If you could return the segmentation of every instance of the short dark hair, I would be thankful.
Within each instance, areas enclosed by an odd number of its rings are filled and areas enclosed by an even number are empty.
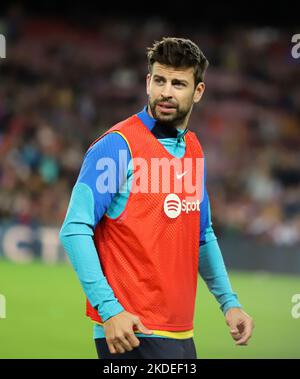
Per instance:
[[[155,41],[152,47],[147,47],[148,68],[150,73],[152,73],[152,68],[154,63],[157,62],[161,64],[178,68],[185,68],[194,67],[194,76],[195,86],[204,80],[205,73],[209,63],[206,57],[197,45],[189,39],[170,37],[163,37],[161,41]]]

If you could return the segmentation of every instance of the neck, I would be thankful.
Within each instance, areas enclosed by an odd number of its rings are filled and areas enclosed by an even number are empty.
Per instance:
[[[176,128],[182,130],[182,131],[186,129],[187,128],[188,120],[188,116],[184,121],[184,122],[178,125],[176,125]]]
[[[187,115],[185,119],[179,124],[173,125],[173,127],[179,129],[183,131],[187,128],[188,123],[192,109],[192,107]],[[152,115],[151,109],[148,103],[147,107],[147,111],[149,115],[153,118],[154,118],[153,113]],[[170,126],[172,126],[171,123]]]

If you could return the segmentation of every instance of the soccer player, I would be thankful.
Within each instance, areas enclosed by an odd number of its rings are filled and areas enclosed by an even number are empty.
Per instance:
[[[193,337],[193,321],[198,271],[219,304],[232,337],[238,345],[246,345],[251,336],[254,325],[251,317],[244,312],[231,286],[218,243],[212,225],[209,199],[206,188],[206,169],[205,158],[199,141],[195,134],[188,129],[188,122],[194,104],[199,102],[205,89],[204,75],[209,63],[197,45],[188,39],[168,37],[156,42],[147,51],[149,70],[147,77],[148,104],[139,112],[110,128],[93,143],[87,151],[76,183],[73,189],[67,213],[60,232],[60,239],[77,274],[87,299],[86,313],[94,323],[94,337],[99,358],[167,358],[184,359],[197,357]]]

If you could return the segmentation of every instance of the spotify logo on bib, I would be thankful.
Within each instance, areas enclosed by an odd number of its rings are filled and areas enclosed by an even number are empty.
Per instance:
[[[170,218],[177,218],[181,212],[181,202],[179,197],[175,194],[170,194],[165,198],[164,205],[164,211],[166,215]]]
[[[181,201],[177,194],[170,194],[166,196],[164,203],[164,211],[167,216],[172,219],[176,218],[183,212],[187,214],[191,212],[199,212],[200,210],[200,200],[192,201],[186,201],[188,200],[184,199]]]

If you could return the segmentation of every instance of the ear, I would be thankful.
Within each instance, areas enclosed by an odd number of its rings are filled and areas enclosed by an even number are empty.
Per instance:
[[[146,90],[148,97],[150,93],[150,85],[151,75],[152,74],[148,73],[146,79]]]
[[[197,86],[194,93],[194,100],[193,98],[194,103],[198,103],[200,100],[205,90],[205,86],[204,82],[199,82]]]

